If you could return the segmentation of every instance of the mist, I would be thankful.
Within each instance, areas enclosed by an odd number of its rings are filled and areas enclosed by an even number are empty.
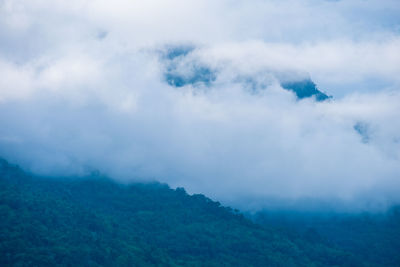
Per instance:
[[[34,173],[51,176],[88,175],[95,169],[121,182],[160,181],[175,187],[183,187],[190,193],[201,193],[224,203],[251,210],[275,206],[300,206],[331,205],[339,209],[374,210],[384,209],[400,201],[400,69],[399,4],[395,1],[262,1],[251,3],[241,1],[145,1],[118,1],[112,5],[102,1],[29,1],[2,1],[0,8],[0,156]],[[292,92],[281,87],[281,80],[301,81],[309,78],[317,84],[318,89],[334,98],[319,102],[313,97],[300,99]],[[168,73],[189,81],[179,86],[168,83]],[[175,57],[168,56],[173,50],[188,47],[188,51]],[[189,78],[206,73],[208,78]]]

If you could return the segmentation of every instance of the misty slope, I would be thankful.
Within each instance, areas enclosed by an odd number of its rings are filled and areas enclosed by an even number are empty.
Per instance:
[[[255,224],[231,209],[223,207],[202,195],[189,196],[183,189],[173,190],[162,184],[139,184],[121,185],[99,176],[80,178],[51,179],[31,176],[5,161],[0,162],[0,266],[180,266],[369,266],[362,255],[352,254],[321,239],[314,239],[297,235],[295,231],[281,230],[274,226],[263,226]]]
[[[263,225],[274,226],[286,232],[290,235],[294,235],[311,241],[320,242],[329,241],[329,243],[346,250],[348,252],[363,258],[363,261],[374,266],[400,266],[400,206],[394,206],[386,212],[380,213],[344,213],[280,211],[259,212],[253,216],[254,220]]]

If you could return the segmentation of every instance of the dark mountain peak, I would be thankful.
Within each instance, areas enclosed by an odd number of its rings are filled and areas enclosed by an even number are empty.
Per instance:
[[[318,101],[323,101],[328,99],[332,97],[330,96],[329,96],[319,90],[318,89],[315,83],[309,78],[305,79],[296,81],[289,81],[281,82],[282,89],[283,88],[289,90],[295,93],[298,99],[302,99],[306,98],[313,97]]]
[[[217,79],[220,73],[224,73],[225,69],[219,69],[211,66],[193,55],[197,48],[192,45],[182,45],[180,46],[167,46],[163,51],[160,58],[161,62],[164,66],[164,79],[170,86],[178,88],[189,85],[195,88],[204,87],[208,88],[213,86]],[[279,81],[280,85],[285,89],[294,92],[298,99],[314,97],[316,101],[323,101],[332,98],[319,90],[316,85],[306,73],[294,71],[279,72],[272,70],[264,70],[266,71],[256,73],[252,76],[247,74],[239,73],[232,76],[231,83],[240,83],[251,93],[255,93],[262,90],[266,90],[268,86],[272,84],[274,79]]]

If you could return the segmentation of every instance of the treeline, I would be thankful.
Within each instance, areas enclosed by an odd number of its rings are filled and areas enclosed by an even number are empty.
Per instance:
[[[265,220],[261,223],[255,223],[232,209],[224,207],[202,195],[188,195],[182,187],[174,190],[163,184],[119,184],[107,178],[98,175],[82,178],[44,178],[30,175],[0,159],[0,266],[369,266],[378,265],[384,261],[371,261],[362,250],[349,249],[338,242],[332,242],[327,238],[314,238],[312,234],[308,236],[292,226],[282,229],[282,224],[278,225]],[[399,228],[397,224],[390,226],[396,234]],[[391,246],[394,244],[388,241],[381,246]],[[397,258],[387,262],[396,265]],[[379,238],[372,237],[372,241],[381,242]],[[376,243],[375,247],[385,249]],[[338,234],[347,234],[338,230]]]

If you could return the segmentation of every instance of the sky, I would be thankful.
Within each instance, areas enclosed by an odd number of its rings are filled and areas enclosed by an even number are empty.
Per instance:
[[[400,202],[400,15],[400,2],[396,0],[348,0],[334,1],[312,0],[217,0],[80,1],[38,0],[0,0],[0,156],[36,174],[55,176],[82,175],[97,170],[121,182],[150,181],[156,180],[174,187],[183,187],[190,193],[201,193],[221,202],[248,210],[278,206],[314,205],[329,203],[342,209],[372,210],[385,208]],[[297,99],[293,93],[282,88],[279,82],[281,78],[292,80],[312,79],[319,89],[333,98],[320,102],[312,98]],[[181,87],[170,86],[165,75],[172,71],[184,78],[205,69],[212,71],[212,83],[188,83]],[[171,51],[189,48],[185,54],[172,58]]]

